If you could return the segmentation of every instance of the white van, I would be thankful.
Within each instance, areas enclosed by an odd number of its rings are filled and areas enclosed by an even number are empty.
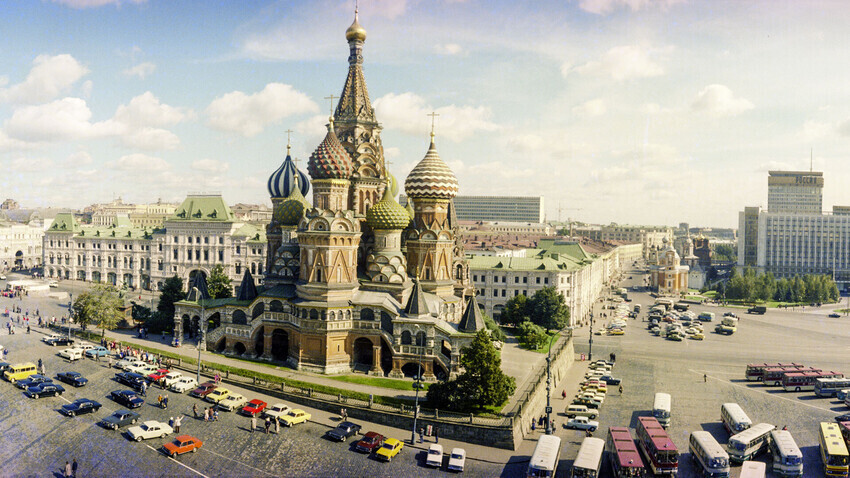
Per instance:
[[[566,408],[565,413],[568,418],[573,418],[579,416],[587,417],[591,419],[595,419],[598,415],[598,410],[590,409],[584,405],[577,405],[573,404],[575,405],[570,405]]]

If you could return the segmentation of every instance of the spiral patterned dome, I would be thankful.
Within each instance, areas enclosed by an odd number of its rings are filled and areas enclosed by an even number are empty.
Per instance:
[[[367,210],[366,216],[367,224],[374,229],[379,229],[400,230],[406,228],[410,221],[410,217],[407,211],[397,203],[392,194],[393,189],[398,190],[397,182],[393,176],[389,175],[389,183],[385,189],[382,200]]]
[[[293,188],[289,196],[283,201],[276,205],[273,213],[275,221],[284,226],[296,226],[303,217],[306,210],[312,207],[302,194],[299,188]]]
[[[450,199],[457,196],[459,188],[457,178],[445,162],[439,156],[435,148],[434,135],[432,132],[430,147],[424,158],[416,165],[407,178],[405,184],[405,190],[408,197],[415,198]]]
[[[295,164],[290,155],[290,145],[287,145],[287,154],[285,159],[279,168],[270,176],[267,186],[271,198],[287,198],[295,187],[296,183],[301,192],[302,196],[306,196],[310,188],[310,184],[309,179],[306,174],[298,169]]]
[[[347,179],[351,176],[352,170],[350,157],[335,134],[333,127],[333,117],[329,118],[328,132],[323,140],[311,155],[308,164],[308,169],[310,176],[314,179]]]

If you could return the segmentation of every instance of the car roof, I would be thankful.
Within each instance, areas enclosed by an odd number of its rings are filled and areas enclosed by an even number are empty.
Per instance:
[[[453,454],[458,454],[466,456],[465,455],[465,449],[461,448],[453,448],[451,452]]]
[[[364,436],[364,438],[367,437],[381,437],[384,436],[380,434],[380,433],[372,431],[368,431]]]
[[[200,441],[198,439],[192,436],[188,435],[181,435],[176,437],[176,440],[183,441],[191,440],[198,441]]]
[[[262,403],[262,404],[267,403],[262,400],[258,399],[253,399],[248,403],[258,405]]]
[[[387,438],[384,442],[384,444],[395,445],[401,442],[397,439],[393,438]]]
[[[143,422],[143,424],[150,427],[151,426],[158,426],[162,425],[162,423],[155,420],[151,420]]]

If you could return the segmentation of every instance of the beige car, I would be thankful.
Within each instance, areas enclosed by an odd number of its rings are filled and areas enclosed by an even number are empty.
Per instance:
[[[565,413],[568,418],[573,418],[579,416],[587,417],[591,419],[595,419],[598,415],[598,410],[588,408],[587,406],[581,405],[570,405],[566,408]]]

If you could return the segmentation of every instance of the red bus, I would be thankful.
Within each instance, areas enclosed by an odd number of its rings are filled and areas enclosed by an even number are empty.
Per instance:
[[[774,368],[803,368],[803,365],[794,363],[764,363],[760,364],[748,364],[746,369],[745,378],[749,381],[761,381],[764,374],[765,369]]]
[[[847,421],[838,423],[839,429],[849,449],[850,447],[850,421]]]
[[[822,369],[807,367],[798,368],[794,367],[779,367],[775,368],[769,368],[764,370],[762,381],[766,386],[780,386],[782,383],[782,376],[787,373],[808,372],[820,372]]]
[[[630,478],[636,477],[643,478],[646,476],[646,469],[628,428],[624,427],[609,427],[606,443],[606,449],[609,453],[612,468],[614,477],[621,478],[629,477]]]
[[[842,378],[845,376],[841,373],[830,371],[825,372],[821,371],[819,372],[797,372],[784,374],[782,378],[782,386],[785,391],[796,391],[813,390],[816,382],[818,378]]]
[[[675,445],[670,438],[666,431],[654,417],[639,417],[636,431],[638,444],[642,453],[646,460],[652,473],[656,475],[676,475],[678,470],[678,451]]]

